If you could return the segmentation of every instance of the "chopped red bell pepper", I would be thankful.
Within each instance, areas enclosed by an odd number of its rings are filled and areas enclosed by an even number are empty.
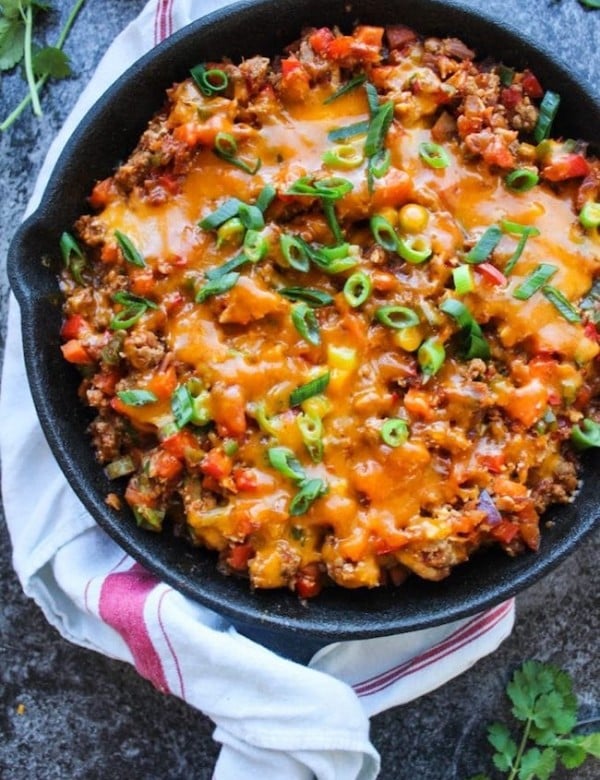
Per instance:
[[[589,163],[583,155],[578,153],[566,153],[555,158],[547,165],[543,167],[541,173],[542,177],[550,181],[557,182],[566,180],[572,178],[576,178],[585,176],[589,173],[590,169]]]
[[[476,271],[482,275],[485,280],[495,285],[506,285],[508,280],[502,272],[491,263],[482,263],[476,266]]]
[[[82,315],[78,314],[75,314],[70,316],[67,320],[65,320],[61,328],[60,334],[63,339],[67,340],[80,338],[84,330],[89,329],[89,325]]]
[[[200,470],[205,474],[217,480],[221,480],[232,472],[232,460],[220,448],[214,448],[206,454],[200,464]]]

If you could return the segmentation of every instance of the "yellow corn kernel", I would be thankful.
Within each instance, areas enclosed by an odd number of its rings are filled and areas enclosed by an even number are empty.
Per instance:
[[[408,233],[419,233],[424,230],[428,223],[429,217],[429,213],[425,207],[419,204],[413,203],[408,203],[401,208],[398,215],[399,225],[402,230]]]
[[[331,411],[332,407],[331,403],[327,397],[323,395],[316,395],[304,401],[301,405],[304,412],[311,417],[323,418]]]
[[[421,344],[423,339],[423,335],[421,329],[417,324],[415,326],[404,328],[395,332],[393,335],[394,344],[402,349],[409,352],[413,352],[417,350]]]
[[[358,365],[357,351],[353,348],[333,345],[328,345],[327,350],[328,360],[328,364],[331,369],[339,369],[348,372],[355,370]]]
[[[377,216],[380,216],[384,218],[395,228],[398,224],[398,214],[397,210],[392,207],[383,207],[377,212]]]
[[[583,365],[589,362],[598,355],[600,348],[596,342],[584,336],[578,343],[574,355],[575,360],[579,365]]]

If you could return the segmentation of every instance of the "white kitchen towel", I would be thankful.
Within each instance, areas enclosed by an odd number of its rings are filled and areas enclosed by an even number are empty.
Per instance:
[[[160,690],[178,696],[210,717],[217,725],[214,736],[223,746],[214,772],[214,779],[284,777],[288,780],[370,780],[379,774],[379,757],[369,739],[369,716],[434,690],[494,650],[510,634],[515,616],[512,599],[472,618],[409,634],[332,644],[318,652],[306,667],[288,660],[238,634],[224,618],[187,599],[143,569],[99,529],[70,488],[45,442],[28,389],[21,342],[19,308],[11,297],[0,409],[0,448],[4,505],[13,547],[14,566],[26,593],[36,601],[49,621],[69,641],[130,663]],[[49,151],[27,211],[37,207],[55,161],[79,120],[108,85],[144,52],[187,23],[228,3],[221,0],[152,0],[111,45]]]

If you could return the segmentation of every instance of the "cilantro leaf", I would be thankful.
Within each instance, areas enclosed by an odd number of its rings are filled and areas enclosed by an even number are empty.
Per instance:
[[[518,776],[519,780],[548,780],[556,767],[556,752],[551,748],[546,748],[543,752],[535,747],[526,751],[522,756]]]
[[[497,751],[493,756],[494,765],[501,771],[508,771],[512,766],[517,754],[517,746],[515,742],[512,738],[508,729],[504,724],[498,723],[492,723],[488,730],[488,741]]]
[[[24,27],[19,19],[0,18],[0,70],[2,71],[11,69],[20,62],[23,57],[24,51],[24,36],[25,32]]]
[[[26,6],[26,2],[21,4],[20,0],[1,0],[0,7],[4,16],[8,19],[21,19],[20,5]]]
[[[548,694],[553,690],[555,681],[560,670],[550,665],[535,661],[525,661],[520,669],[516,670],[511,681],[507,687],[507,693],[513,704],[512,712],[517,719],[524,721],[535,718],[537,712],[537,699],[544,694]],[[545,711],[544,705],[541,712]]]
[[[52,78],[59,79],[68,77],[72,73],[68,57],[62,50],[56,47],[48,46],[35,52],[33,58],[33,66],[36,76],[41,76],[46,75]]]
[[[573,769],[582,765],[587,756],[586,750],[574,740],[568,740],[556,745],[556,750],[563,766],[568,769]]]

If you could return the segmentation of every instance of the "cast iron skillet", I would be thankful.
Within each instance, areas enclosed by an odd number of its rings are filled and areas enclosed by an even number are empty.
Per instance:
[[[423,628],[476,613],[524,589],[561,562],[597,525],[600,510],[600,482],[593,477],[599,460],[590,456],[585,462],[582,487],[575,503],[551,510],[545,519],[554,523],[544,530],[540,552],[512,559],[497,550],[480,554],[439,584],[411,578],[402,588],[350,591],[332,587],[306,606],[288,591],[250,593],[247,582],[217,573],[213,554],[190,547],[166,534],[156,535],[137,529],[127,508],[118,513],[106,506],[104,496],[116,486],[106,480],[85,434],[90,414],[77,399],[78,374],[63,360],[59,348],[60,308],[55,269],[41,258],[57,258],[59,237],[86,208],[86,198],[96,180],[106,177],[132,149],[151,115],[160,107],[165,88],[187,76],[189,67],[201,61],[277,53],[307,26],[338,25],[347,32],[353,23],[404,23],[425,34],[458,36],[484,56],[488,56],[519,68],[530,66],[545,85],[559,92],[563,98],[556,133],[597,142],[600,107],[563,67],[507,26],[496,24],[450,0],[363,0],[354,7],[346,0],[260,0],[229,7],[185,28],[137,62],[94,106],[71,138],[54,171],[38,211],[18,230],[9,253],[9,278],[23,312],[23,338],[29,381],[44,433],[68,481],[101,527],[138,561],[184,594],[231,618],[245,632],[297,658],[308,657],[316,645],[342,639],[372,637]]]

